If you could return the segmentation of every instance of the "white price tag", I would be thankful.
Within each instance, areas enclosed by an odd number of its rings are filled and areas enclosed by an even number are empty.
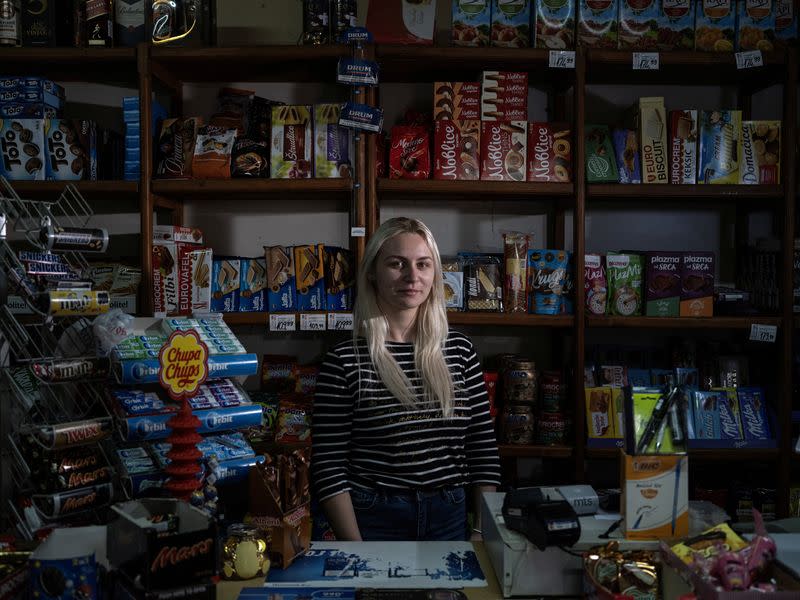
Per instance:
[[[659,70],[660,66],[660,56],[658,52],[634,52],[632,55],[632,66],[633,70]]]
[[[280,314],[282,313],[271,313],[269,317],[269,327],[270,331],[296,331],[296,315],[293,313]]]
[[[777,326],[771,325],[752,324],[750,332],[750,340],[754,341],[771,343],[775,342],[777,333]]]
[[[575,51],[559,51],[551,50],[549,53],[549,67],[552,68],[575,69]]]
[[[325,314],[313,313],[300,313],[300,331],[325,331],[327,323]]]
[[[763,65],[763,57],[760,50],[752,50],[750,51],[737,52],[735,55],[737,69],[742,69],[762,67]]]
[[[353,317],[352,313],[328,313],[328,330],[349,331],[353,331]]]
[[[365,227],[351,227],[351,237],[365,237],[366,234]]]

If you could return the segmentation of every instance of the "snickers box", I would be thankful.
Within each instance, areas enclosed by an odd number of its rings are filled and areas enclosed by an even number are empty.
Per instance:
[[[683,252],[681,270],[681,284],[680,317],[713,317],[714,280],[715,276],[714,261],[714,252]]]
[[[297,311],[318,311],[326,309],[326,297],[324,277],[324,257],[323,244],[313,244],[294,247],[295,281],[295,286],[297,293]]]
[[[528,124],[528,141],[527,148],[528,166],[527,181],[548,183],[553,182],[572,182],[572,174],[571,130],[568,123],[550,123],[534,122]]]
[[[434,179],[455,180],[478,180],[480,176],[480,148],[481,124],[479,120],[463,121],[439,120],[435,122],[434,137]]]
[[[294,252],[292,247],[278,246],[265,247],[265,255],[267,271],[267,290],[268,312],[295,312],[297,308],[297,296],[295,286]]]
[[[481,140],[481,180],[488,181],[525,181],[527,166],[526,156],[527,136],[527,121],[502,122],[498,121],[482,121]]]
[[[265,258],[242,258],[240,261],[240,281],[239,312],[262,312],[266,310],[265,301],[267,293],[265,288],[267,276],[266,263]]]
[[[435,120],[459,121],[480,120],[481,89],[479,82],[434,82],[434,103],[433,112]]]
[[[678,317],[680,312],[681,284],[682,254],[678,252],[647,252],[646,257],[646,287],[645,308],[647,316],[668,317]]]
[[[352,311],[354,304],[355,282],[355,267],[353,255],[351,251],[343,248],[331,246],[324,246],[324,277],[326,292],[326,311]]]
[[[524,72],[484,71],[482,75],[481,104],[481,111],[480,118],[484,121],[528,121],[528,73]]]
[[[11,180],[45,180],[45,152],[44,121],[34,119],[0,119],[0,134],[2,141],[0,145],[0,153],[2,160],[0,167],[0,174]]]
[[[238,312],[240,296],[240,278],[241,262],[239,258],[222,257],[214,259],[212,264],[211,295],[211,310],[215,312]]]
[[[676,110],[669,113],[670,129],[670,184],[695,184],[697,169],[697,110]]]
[[[117,504],[111,507],[117,517],[108,526],[107,558],[112,568],[122,572],[131,579],[140,578],[141,585],[146,590],[168,589],[184,585],[197,585],[198,580],[215,575],[217,554],[215,522],[204,512],[188,503],[172,499],[140,499]]]

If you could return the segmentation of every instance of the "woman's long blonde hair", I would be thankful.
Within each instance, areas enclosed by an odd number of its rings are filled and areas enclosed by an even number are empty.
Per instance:
[[[358,337],[363,336],[366,340],[370,359],[378,375],[389,391],[405,406],[413,408],[419,404],[410,381],[386,347],[388,332],[388,322],[377,301],[377,291],[375,287],[376,264],[378,256],[386,241],[398,235],[408,233],[420,235],[424,239],[431,251],[434,268],[433,286],[428,297],[419,308],[414,325],[415,331],[414,356],[415,365],[423,383],[424,401],[438,401],[444,417],[452,417],[454,393],[452,377],[444,357],[444,348],[448,333],[448,325],[445,303],[441,260],[437,244],[429,228],[419,220],[403,217],[396,217],[384,222],[368,240],[357,278],[358,293],[354,313],[354,349],[358,355]]]

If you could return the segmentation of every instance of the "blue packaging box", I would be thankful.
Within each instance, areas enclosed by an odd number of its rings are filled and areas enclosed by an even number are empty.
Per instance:
[[[326,296],[324,276],[324,257],[323,244],[311,244],[311,245],[294,246],[295,280],[295,286],[297,293],[297,311],[318,311],[326,309]]]
[[[769,423],[767,417],[764,393],[762,389],[754,387],[748,388],[740,388],[736,390],[737,394],[743,431],[745,440],[766,440],[771,438]]]
[[[212,270],[211,311],[216,312],[238,312],[239,307],[241,262],[239,258],[215,257],[212,264]]]
[[[694,413],[695,433],[697,439],[708,440],[719,440],[721,433],[720,411],[719,407],[720,401],[720,392],[694,391],[692,395],[692,408]]]
[[[720,438],[724,440],[739,440],[743,439],[739,410],[738,398],[735,389],[729,389],[727,390],[713,390],[719,392],[720,426]]]
[[[140,151],[141,145],[141,139],[139,135],[126,135],[124,139],[125,143],[125,149],[139,149]]]
[[[63,87],[49,79],[38,77],[27,76],[25,77],[16,77],[16,87],[28,90],[46,92],[62,99],[65,99],[65,91]]]
[[[353,311],[355,284],[355,268],[353,255],[350,250],[333,246],[324,246],[324,277],[326,292],[326,309],[330,311]]]
[[[240,265],[239,312],[262,312],[266,310],[265,298],[267,294],[266,289],[266,281],[267,277],[266,266],[266,260],[263,258],[240,258]]]
[[[40,103],[24,103],[16,102],[14,103],[0,103],[0,117],[7,118],[22,118],[51,119],[60,118],[62,110]]]
[[[125,155],[124,159],[125,163],[131,163],[140,164],[141,160],[141,154],[139,146],[132,148],[125,148]]]
[[[207,434],[253,427],[261,425],[262,415],[262,409],[261,405],[245,404],[240,406],[197,410],[192,411],[193,415],[200,419],[201,423],[197,431],[201,434]],[[134,441],[166,438],[170,432],[167,422],[174,415],[170,414],[153,414],[155,415],[132,416],[119,419],[119,428],[123,441]]]
[[[297,308],[297,301],[295,283],[294,253],[292,247],[278,246],[265,247],[265,253],[267,269],[267,299],[269,312],[295,312]]]
[[[612,130],[612,138],[618,170],[620,184],[639,184],[642,182],[637,134],[636,130],[618,129]]]
[[[628,384],[633,387],[649,387],[651,384],[651,379],[650,370],[648,369],[628,368],[627,372],[628,378]]]
[[[18,88],[16,89],[0,89],[0,102],[5,103],[40,104],[52,107],[57,110],[63,108],[64,100],[50,93],[36,90],[27,90]]]
[[[209,374],[209,379],[255,375],[258,371],[258,359],[256,354],[221,355],[210,355],[208,360]],[[118,383],[138,385],[148,383],[158,383],[158,374],[159,364],[157,359],[112,361],[112,370]]]

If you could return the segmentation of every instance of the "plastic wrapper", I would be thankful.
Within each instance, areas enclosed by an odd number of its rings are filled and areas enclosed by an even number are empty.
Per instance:
[[[465,268],[465,302],[467,311],[483,311],[500,312],[502,308],[502,272],[500,262],[497,258],[489,256],[477,256],[467,258]]]
[[[311,443],[311,422],[312,404],[311,399],[294,396],[289,399],[282,399],[279,405],[275,437],[275,441],[279,443]]]
[[[505,300],[504,309],[506,313],[526,313],[528,308],[527,303],[527,266],[528,246],[532,236],[516,232],[503,233],[504,247],[505,269],[504,295]]]
[[[584,557],[584,571],[585,595],[589,598],[601,598],[611,600],[619,594],[629,597],[640,599],[655,600],[659,599],[660,569],[660,561],[657,553],[646,551],[629,551],[621,552],[616,541],[603,546],[591,549]]]

